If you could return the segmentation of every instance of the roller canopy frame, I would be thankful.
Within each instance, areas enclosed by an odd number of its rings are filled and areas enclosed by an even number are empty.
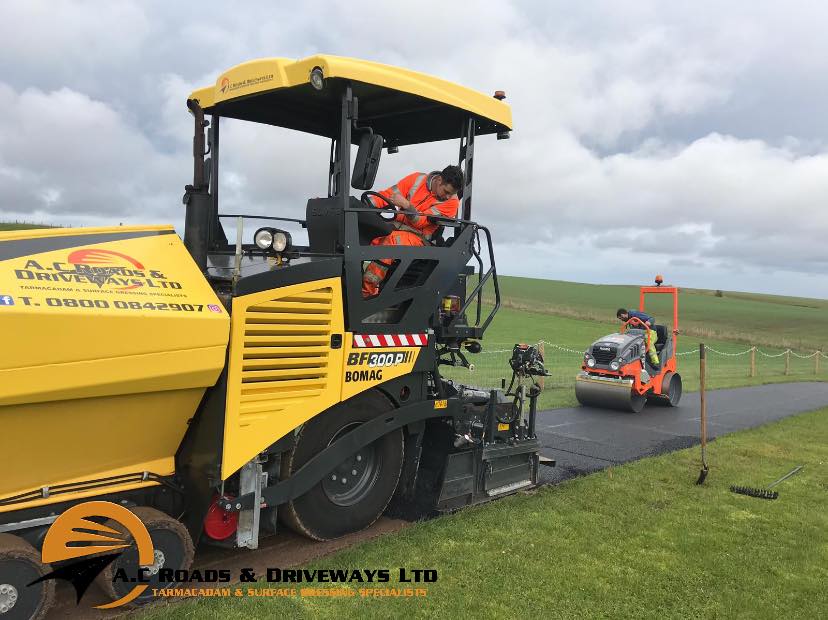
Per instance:
[[[677,351],[679,327],[678,308],[678,287],[646,286],[648,287],[640,287],[639,302],[639,310],[645,312],[645,303],[646,295],[651,294],[665,294],[672,295],[673,299],[673,318],[672,331],[673,335],[674,351]]]

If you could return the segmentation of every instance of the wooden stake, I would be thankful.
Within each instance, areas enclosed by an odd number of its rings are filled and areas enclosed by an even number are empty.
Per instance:
[[[814,373],[815,375],[819,374],[819,360],[821,356],[821,352],[822,351],[818,350],[815,353],[815,366]]]
[[[702,469],[696,482],[697,486],[703,484],[709,471],[706,461],[707,428],[706,411],[705,386],[706,363],[704,343],[699,345],[700,379],[700,429]]]
[[[755,356],[756,350],[755,346],[751,348],[750,357],[750,377],[755,377],[756,375]]]
[[[784,375],[789,375],[790,363],[790,353],[791,353],[790,349],[787,349],[785,353],[785,366]]]
[[[699,347],[700,359],[700,403],[701,411],[700,418],[701,430],[702,462],[705,463],[705,452],[707,436],[706,410],[705,387],[706,362],[705,349],[705,345],[701,343]]]

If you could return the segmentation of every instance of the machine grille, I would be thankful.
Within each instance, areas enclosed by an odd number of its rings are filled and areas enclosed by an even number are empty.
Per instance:
[[[328,385],[330,344],[332,334],[333,290],[327,287],[294,294],[248,307],[245,318],[240,400],[240,421],[243,425],[261,416],[276,412],[321,395]]]
[[[597,345],[593,347],[592,354],[597,363],[604,364],[608,364],[617,357],[617,347],[599,346]]]

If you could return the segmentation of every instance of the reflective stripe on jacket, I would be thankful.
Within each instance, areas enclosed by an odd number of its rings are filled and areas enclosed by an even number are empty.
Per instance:
[[[456,218],[459,210],[459,200],[455,196],[441,202],[430,192],[431,179],[440,172],[427,173],[415,172],[408,175],[392,186],[378,193],[389,198],[394,194],[400,194],[408,200],[419,214],[415,215],[401,214],[397,216],[398,228],[421,236],[426,240],[430,239],[439,226],[439,222],[433,222],[428,219],[429,215]],[[380,207],[385,206],[380,200],[373,198],[374,204]]]

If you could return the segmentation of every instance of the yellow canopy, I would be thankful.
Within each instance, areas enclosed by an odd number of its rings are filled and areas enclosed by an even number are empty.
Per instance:
[[[326,55],[318,55],[303,59],[267,58],[242,63],[221,74],[214,85],[196,90],[191,95],[207,113],[281,126],[330,137],[338,136],[341,82],[350,81],[358,101],[359,125],[368,125],[385,137],[387,146],[402,145],[459,137],[462,121],[471,114],[476,120],[477,134],[496,133],[511,130],[511,108],[504,102],[474,90],[421,73],[369,61]],[[310,73],[318,66],[325,80],[321,91],[310,85]]]

